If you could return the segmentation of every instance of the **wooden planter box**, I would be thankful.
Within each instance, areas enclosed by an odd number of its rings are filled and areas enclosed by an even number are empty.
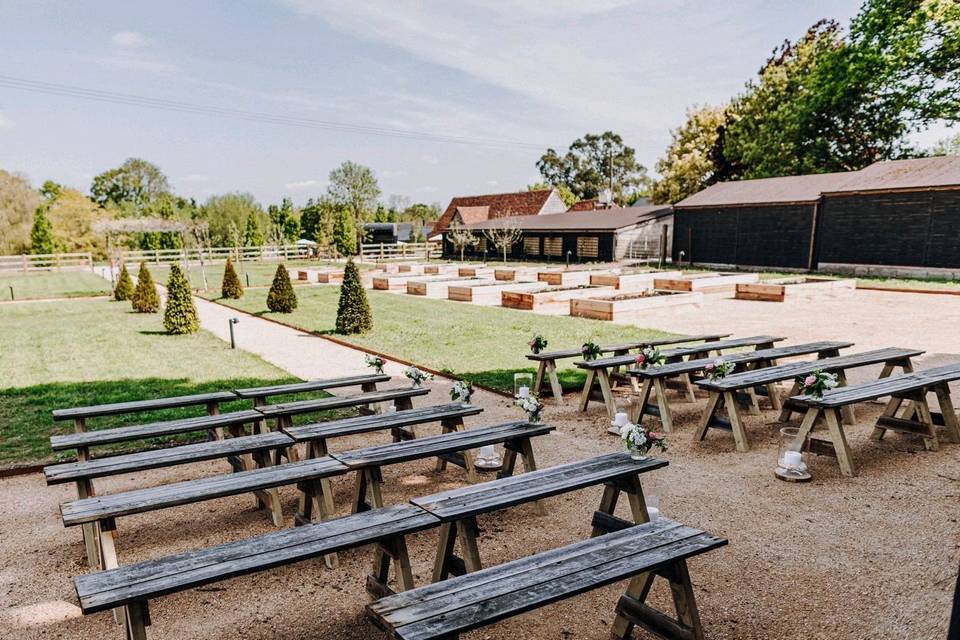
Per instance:
[[[573,316],[610,321],[627,321],[634,320],[653,309],[686,305],[699,306],[703,300],[703,293],[698,292],[648,291],[644,292],[622,293],[612,296],[600,296],[570,300],[570,312]]]
[[[318,277],[318,271],[314,269],[302,269],[297,271],[297,279],[301,281],[312,282],[318,282],[317,275]]]
[[[494,278],[499,281],[516,282],[534,282],[538,280],[537,276],[538,272],[536,268],[525,267],[519,268],[496,268],[494,271]]]
[[[626,292],[653,289],[655,279],[668,279],[683,276],[681,271],[639,271],[637,272],[609,273],[596,273],[591,275],[590,284],[601,286],[612,286],[618,290]]]
[[[821,297],[841,297],[851,295],[856,287],[856,281],[852,279],[834,279],[807,277],[800,277],[765,281],[757,283],[737,284],[735,299],[782,302],[797,299],[803,300]]]
[[[409,274],[391,274],[387,275],[378,275],[373,277],[372,282],[372,288],[376,290],[395,291],[406,291],[406,286],[409,281],[417,276]]]
[[[432,265],[415,264],[411,264],[408,263],[404,264],[399,264],[397,269],[397,273],[406,274],[415,274],[420,275],[425,273],[424,269]]]
[[[423,296],[431,298],[441,298],[446,299],[448,296],[448,287],[457,285],[468,284],[474,282],[491,282],[490,280],[480,279],[464,279],[457,276],[450,276],[448,277],[440,277],[433,279],[412,280],[407,282],[406,290],[407,294]]]
[[[475,282],[466,284],[453,284],[448,287],[448,299],[456,301],[469,302],[473,304],[488,306],[498,306],[502,304],[502,293],[506,291],[527,291],[535,289],[542,289],[542,284],[537,282],[507,282],[485,279],[480,279]]]
[[[465,278],[472,277],[494,278],[494,268],[485,266],[465,266],[463,267],[459,267],[458,271],[458,275]]]
[[[437,264],[431,264],[423,266],[423,273],[426,275],[459,275],[458,273],[459,265],[448,263],[439,263]]]
[[[339,284],[343,282],[344,270],[331,270],[331,271],[318,272],[318,282],[325,284]]]
[[[706,294],[726,293],[735,294],[737,284],[755,283],[759,281],[759,273],[731,273],[709,272],[705,273],[690,274],[677,278],[655,278],[654,283],[654,288],[660,290],[691,292],[696,291]]]
[[[582,270],[578,271],[540,271],[537,275],[537,280],[553,286],[578,286],[591,284],[591,271]]]
[[[583,287],[550,287],[521,291],[505,291],[501,292],[502,306],[510,308],[535,311],[540,313],[560,315],[568,315],[570,311],[571,300],[593,296],[612,294],[615,290],[611,287],[602,287],[587,286]]]

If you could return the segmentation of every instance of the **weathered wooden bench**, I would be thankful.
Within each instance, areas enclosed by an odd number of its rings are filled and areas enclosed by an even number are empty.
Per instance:
[[[266,405],[268,397],[322,391],[353,386],[360,386],[363,392],[371,392],[376,391],[376,384],[391,380],[389,375],[375,373],[330,379],[312,380],[304,382],[238,389],[233,392],[240,398],[252,400],[254,408]]]
[[[643,473],[667,466],[668,461],[651,458],[643,461],[634,460],[624,451],[597,457],[468,486],[412,499],[411,503],[434,515],[442,522],[433,575],[433,582],[482,569],[477,541],[478,531],[477,516],[532,502],[542,511],[542,499],[601,484],[605,486],[600,505],[593,518],[593,535],[599,535],[647,521],[647,512],[639,476]],[[628,496],[634,523],[624,520],[614,515],[621,492]],[[464,558],[458,557],[454,552],[458,537]]]
[[[703,440],[710,428],[732,432],[738,451],[749,451],[749,441],[738,406],[742,402],[738,392],[759,387],[765,389],[771,400],[774,409],[780,409],[779,422],[787,421],[794,410],[806,410],[803,406],[789,398],[799,392],[799,384],[796,380],[819,370],[837,374],[840,386],[846,386],[846,369],[885,364],[880,377],[888,377],[895,367],[901,367],[904,372],[912,371],[911,358],[921,355],[924,351],[890,347],[854,354],[830,357],[808,362],[798,362],[758,369],[727,376],[719,380],[704,379],[696,382],[711,393],[694,438],[695,442]],[[793,381],[793,385],[787,396],[786,402],[780,403],[776,383],[784,381]],[[841,411],[843,423],[854,424],[853,405],[846,405]],[[757,408],[755,393],[744,398],[753,408]],[[717,415],[725,405],[729,420],[723,419]]]
[[[635,355],[628,354],[588,361],[583,360],[573,363],[579,368],[586,370],[587,374],[580,400],[580,411],[585,412],[593,395],[595,385],[598,384],[604,404],[610,418],[613,419],[617,411],[617,406],[612,390],[611,371],[623,367],[629,367],[635,363]],[[786,339],[782,337],[768,336],[752,336],[748,337],[711,341],[693,345],[673,348],[662,351],[667,363],[677,362],[687,358],[692,360],[707,357],[713,353],[720,355],[724,350],[748,347],[753,347],[757,350],[772,348],[774,343]],[[682,375],[687,387],[690,400],[695,401],[692,384],[688,375]],[[634,392],[639,393],[640,389],[634,386]]]
[[[879,379],[871,382],[832,389],[819,398],[801,394],[790,399],[807,408],[797,439],[798,450],[802,447],[815,454],[836,457],[842,473],[848,476],[857,475],[845,436],[839,411],[842,407],[890,396],[884,411],[876,421],[872,436],[876,440],[880,441],[888,430],[922,436],[926,450],[938,450],[937,427],[945,428],[949,441],[960,444],[960,424],[951,399],[949,383],[960,379],[960,362]],[[937,413],[930,412],[926,395],[931,392],[936,394],[941,411]],[[825,422],[829,439],[812,437],[811,433]]]
[[[204,405],[209,415],[219,414],[219,403],[236,400],[237,396],[231,391],[221,391],[208,393],[106,404],[58,409],[51,411],[54,421],[73,420],[76,432],[86,431],[86,422],[89,418],[145,412]]]
[[[642,381],[640,388],[629,408],[631,421],[639,424],[646,414],[660,419],[664,432],[671,432],[673,428],[672,409],[666,391],[666,381],[672,377],[683,376],[690,379],[709,365],[716,362],[717,358],[699,358],[670,363],[659,367],[633,368],[628,370],[628,374]],[[853,345],[848,342],[822,341],[760,350],[739,352],[724,356],[724,360],[734,364],[740,369],[747,367],[761,368],[775,366],[777,359],[788,357],[793,357],[815,353],[819,359],[837,355],[840,349]],[[772,402],[779,408],[779,397],[771,386],[763,389],[762,393],[768,394]],[[749,385],[747,389],[752,408],[757,406],[755,385]],[[652,394],[656,400],[656,406],[648,401]],[[616,428],[611,427],[611,432],[616,432]]]
[[[378,592],[390,592],[386,585],[390,559],[394,559],[397,582],[400,589],[413,588],[413,577],[406,548],[405,536],[439,526],[439,520],[409,503],[360,513],[199,550],[191,551],[99,572],[75,577],[74,582],[81,609],[85,615],[122,607],[127,640],[147,640],[146,627],[151,624],[148,606],[149,600],[233,578],[375,544],[381,552],[378,565],[368,579],[368,583],[376,585]]]
[[[522,420],[433,436],[369,447],[330,455],[352,471],[356,471],[353,511],[357,512],[383,506],[381,489],[383,481],[381,467],[408,461],[434,457],[438,458],[437,470],[442,470],[449,463],[465,468],[469,483],[478,481],[472,451],[484,445],[503,444],[505,451],[503,466],[499,474],[502,478],[513,474],[517,456],[521,456],[526,472],[537,470],[531,439],[549,433],[556,427],[545,424],[533,425]],[[319,482],[305,483],[300,483],[300,489],[313,498],[313,505],[322,507],[323,501],[318,499],[323,489]],[[305,519],[309,519],[310,514],[303,514]]]
[[[728,544],[726,540],[664,518],[634,526],[612,533],[387,597],[367,605],[367,611],[375,624],[400,640],[452,639],[460,634],[629,578],[633,578],[616,606],[616,616],[612,628],[613,637],[628,638],[636,624],[665,638],[703,639],[703,631],[687,566],[687,559]],[[669,582],[676,611],[676,619],[645,604],[654,576],[661,576]]]
[[[578,348],[567,349],[526,355],[526,359],[539,363],[532,393],[542,396],[544,379],[548,379],[551,392],[558,404],[562,404],[562,389],[557,374],[557,361],[582,357],[582,350]],[[659,346],[701,341],[710,342],[727,337],[730,334],[703,334],[699,335],[676,336],[672,338],[629,342],[620,344],[601,346],[601,353],[613,353],[615,357],[627,354],[632,350],[639,349],[649,346]]]
[[[406,387],[352,395],[334,396],[318,399],[303,400],[262,406],[255,409],[266,419],[276,419],[278,429],[286,429],[292,427],[292,420],[294,416],[348,407],[368,407],[375,404],[386,402],[392,402],[398,411],[412,408],[412,398],[425,395],[431,391],[427,388],[414,388]]]

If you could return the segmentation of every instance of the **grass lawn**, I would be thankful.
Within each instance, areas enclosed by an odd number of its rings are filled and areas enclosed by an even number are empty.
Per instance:
[[[235,267],[243,285],[248,286],[269,286],[272,282],[278,263],[274,261],[266,261],[260,262],[246,261],[242,263],[236,263]],[[205,266],[205,270],[210,291],[218,296],[223,278],[225,262],[221,262]],[[188,273],[188,277],[193,289],[202,290],[203,286],[203,276],[200,266],[196,264],[191,264]],[[329,264],[321,261],[297,260],[284,263],[288,270],[294,271],[298,268],[319,268]],[[161,284],[165,284],[168,276],[169,265],[148,265],[154,280]],[[135,276],[139,265],[132,265],[131,275]],[[295,272],[291,277],[292,281],[297,284]]]
[[[367,291],[373,314],[374,328],[369,334],[338,337],[357,345],[388,354],[491,387],[513,392],[513,372],[535,370],[525,356],[529,351],[527,343],[533,334],[540,333],[548,339],[550,349],[577,347],[590,339],[599,343],[607,343],[666,336],[662,332],[579,318],[539,315],[528,312],[375,291]],[[318,286],[298,289],[299,307],[293,314],[272,314],[265,309],[266,291],[249,292],[240,300],[221,301],[248,312],[277,319],[310,331],[325,333],[333,333],[340,287]],[[581,388],[585,376],[568,361],[559,362],[561,383],[567,388]]]
[[[50,412],[56,408],[189,394],[297,380],[288,374],[247,352],[230,350],[228,345],[205,331],[188,337],[163,335],[160,316],[129,313],[129,305],[106,300],[86,301],[75,300],[0,306],[0,410],[0,463],[53,459],[47,442],[50,435],[72,432],[72,422],[53,422]],[[201,414],[203,407],[91,419],[88,428],[110,427]],[[222,405],[222,411],[250,408],[246,401]],[[139,448],[152,443],[140,441],[126,446]]]
[[[109,282],[103,278],[89,271],[53,271],[49,272],[9,273],[0,274],[0,300],[10,300],[12,286],[14,299],[21,300],[43,298],[60,298],[94,296],[108,294],[112,291]]]

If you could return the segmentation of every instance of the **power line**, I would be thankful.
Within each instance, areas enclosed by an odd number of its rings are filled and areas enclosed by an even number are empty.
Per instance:
[[[245,121],[284,126],[423,141],[499,148],[543,151],[545,145],[514,140],[450,135],[330,121],[235,109],[227,107],[205,105],[103,90],[0,75],[0,87],[36,93],[121,105],[147,108],[164,111],[190,114],[233,118]]]

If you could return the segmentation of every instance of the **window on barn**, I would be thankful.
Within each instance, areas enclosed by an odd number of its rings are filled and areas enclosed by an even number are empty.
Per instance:
[[[476,247],[477,252],[483,253],[487,251],[487,241],[486,237],[481,237]]]
[[[597,237],[582,237],[577,237],[576,247],[578,258],[598,258],[599,252],[599,241]]]
[[[543,255],[548,256],[562,256],[563,251],[562,247],[563,247],[562,237],[548,237],[543,239]]]
[[[540,254],[540,237],[523,237],[523,250],[525,255],[531,255],[535,256]]]

